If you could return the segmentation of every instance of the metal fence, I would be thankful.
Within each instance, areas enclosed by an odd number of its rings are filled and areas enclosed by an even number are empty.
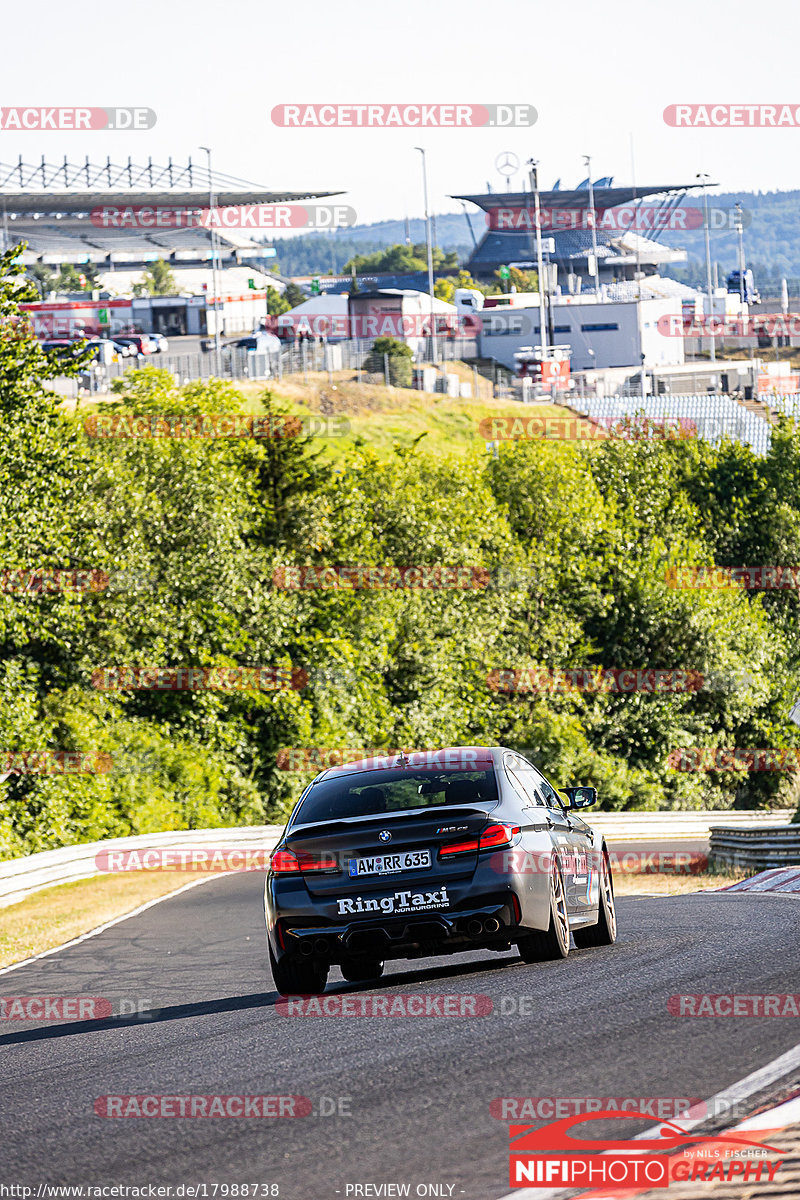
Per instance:
[[[711,827],[709,856],[716,861],[735,866],[762,869],[800,864],[800,824],[753,828],[739,828],[728,826]]]
[[[53,390],[74,399],[79,389],[92,394],[109,392],[112,382],[131,370],[151,366],[169,371],[179,384],[216,378],[239,381],[281,379],[286,375],[303,376],[305,381],[313,373],[331,373],[339,370],[354,371],[359,382],[378,383],[401,387],[412,387],[413,365],[410,359],[374,354],[371,339],[355,339],[332,343],[304,340],[283,346],[279,352],[263,353],[234,348],[223,348],[218,359],[214,350],[180,355],[142,355],[126,358],[107,365],[93,364],[76,380],[58,378],[52,381]],[[462,338],[436,338],[434,344],[427,338],[416,357],[418,361],[443,363],[478,357],[476,339]]]
[[[624,427],[625,419],[635,422],[641,414],[656,426],[670,427],[686,436],[698,436],[716,445],[725,437],[750,446],[756,453],[765,454],[770,446],[771,426],[764,416],[743,406],[732,396],[725,394],[679,394],[681,395],[634,396],[583,397],[572,401],[576,411],[597,422]]]

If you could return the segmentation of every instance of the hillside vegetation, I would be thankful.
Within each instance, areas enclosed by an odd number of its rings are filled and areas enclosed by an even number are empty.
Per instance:
[[[10,774],[0,785],[0,857],[131,832],[282,820],[328,748],[428,748],[451,744],[504,743],[527,751],[557,783],[595,783],[606,810],[782,805],[794,797],[793,770],[745,770],[740,760],[714,770],[675,770],[682,748],[792,748],[800,739],[786,717],[798,686],[798,592],[669,587],[667,570],[682,564],[797,564],[800,560],[800,437],[793,425],[780,426],[764,459],[739,445],[632,435],[588,444],[533,440],[503,442],[490,454],[483,442],[428,454],[424,440],[384,437],[378,454],[363,436],[342,439],[332,460],[311,437],[100,437],[45,390],[48,365],[39,345],[17,318],[17,278],[10,255],[0,262],[0,742]],[[279,421],[288,404],[266,389],[248,401],[227,383],[177,385],[169,373],[150,367],[127,375],[115,404],[118,415],[235,413],[246,406]],[[590,668],[693,672],[694,690],[658,692],[531,688],[537,672]],[[287,568],[336,566],[419,567],[445,587],[300,589],[286,587]],[[108,691],[102,669],[262,670],[262,687],[133,688],[133,674]],[[30,770],[22,756],[37,750],[104,755],[104,769],[84,774]],[[90,576],[41,575],[42,570],[98,572],[91,587],[79,585]],[[381,428],[386,412],[363,417]]]

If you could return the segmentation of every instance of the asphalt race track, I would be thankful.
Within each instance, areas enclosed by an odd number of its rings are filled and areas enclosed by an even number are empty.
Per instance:
[[[682,1018],[668,1015],[667,998],[674,993],[800,993],[796,901],[779,895],[691,896],[619,900],[620,938],[615,947],[571,952],[564,962],[525,966],[514,952],[391,965],[379,986],[345,985],[335,971],[326,994],[479,994],[493,999],[491,1015],[468,1017],[290,1017],[278,1015],[267,965],[261,905],[262,875],[244,874],[220,878],[170,899],[83,942],[0,977],[1,996],[99,996],[148,1010],[136,1021],[3,1023],[0,1032],[0,1114],[5,1180],[19,1183],[118,1184],[277,1183],[283,1200],[314,1200],[359,1195],[351,1185],[401,1183],[446,1185],[434,1195],[493,1200],[509,1192],[507,1126],[489,1114],[490,1100],[504,1096],[709,1097],[798,1043],[797,1018]],[[314,1111],[301,1119],[215,1118],[105,1118],[94,1113],[94,1099],[108,1094],[297,1095],[309,1097]]]

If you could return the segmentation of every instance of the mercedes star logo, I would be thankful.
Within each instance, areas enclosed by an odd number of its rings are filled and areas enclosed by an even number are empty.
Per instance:
[[[506,176],[510,176],[519,170],[520,164],[518,157],[512,152],[502,152],[495,160],[495,165],[498,172]]]

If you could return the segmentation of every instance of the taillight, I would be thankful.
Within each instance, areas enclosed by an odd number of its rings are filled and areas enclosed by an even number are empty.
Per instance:
[[[340,866],[335,855],[327,854],[320,855],[303,852],[302,851],[297,854],[301,872],[312,871],[327,872],[332,873],[340,871]]]
[[[479,840],[476,838],[455,842],[447,843],[441,846],[439,853],[440,858],[447,858],[461,854],[478,852],[479,846]]]
[[[439,858],[444,859],[463,854],[481,852],[485,850],[493,850],[511,845],[514,837],[520,833],[520,827],[499,823],[495,823],[486,827],[479,836],[445,844],[439,849]]]
[[[481,833],[479,846],[480,850],[500,848],[511,844],[515,836],[520,833],[520,827],[497,823],[489,826]]]
[[[272,855],[270,861],[270,868],[275,873],[287,873],[300,871],[300,864],[294,852],[289,850],[276,850]]]
[[[311,871],[338,873],[340,869],[339,863],[334,855],[328,854],[315,854],[303,851],[295,852],[291,850],[276,850],[270,860],[270,867],[275,874],[290,873],[303,873]]]

